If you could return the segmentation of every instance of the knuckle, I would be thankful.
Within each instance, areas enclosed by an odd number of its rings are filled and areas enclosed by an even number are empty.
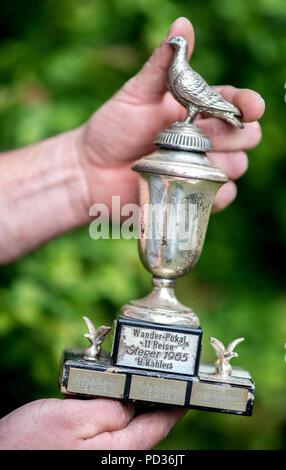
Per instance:
[[[68,422],[67,415],[63,412],[64,407],[60,406],[64,403],[57,399],[43,399],[38,402],[37,416],[37,420],[46,426],[52,428],[55,424],[59,427],[67,427]]]
[[[222,87],[222,93],[224,92],[228,94],[235,92],[238,89],[232,85],[225,85],[223,86]]]
[[[112,407],[111,411],[118,427],[122,427],[125,425],[128,418],[128,412],[126,408],[122,402],[118,401],[114,401],[112,405]]]
[[[220,93],[222,94],[224,93],[228,94],[232,93],[237,89],[232,85],[226,84],[228,85],[217,85],[213,87],[216,90]]]

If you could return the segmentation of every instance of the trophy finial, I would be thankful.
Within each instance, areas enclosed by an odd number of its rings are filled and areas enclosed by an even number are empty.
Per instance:
[[[236,107],[224,99],[220,94],[207,84],[205,80],[196,72],[192,69],[188,63],[187,56],[188,45],[186,39],[181,36],[176,36],[166,42],[174,48],[174,52],[168,69],[167,80],[169,88],[172,94],[177,101],[187,109],[187,116],[184,122],[187,125],[192,124],[198,113],[207,113],[213,116],[224,120],[236,127],[243,128],[243,125],[239,118],[241,117],[241,111]]]
[[[235,352],[233,352],[234,348],[246,338],[240,338],[236,339],[227,345],[226,349],[222,342],[215,338],[211,337],[209,339],[211,345],[214,349],[218,358],[218,359],[215,363],[216,371],[215,369],[215,374],[224,377],[231,376],[232,372],[232,368],[229,362],[233,357],[238,357],[238,354]]]
[[[84,359],[87,360],[97,361],[100,355],[101,351],[101,346],[104,340],[106,335],[111,329],[111,327],[101,326],[96,330],[94,326],[89,318],[84,316],[83,319],[85,322],[88,329],[89,333],[82,335],[90,341],[91,345],[85,350]]]

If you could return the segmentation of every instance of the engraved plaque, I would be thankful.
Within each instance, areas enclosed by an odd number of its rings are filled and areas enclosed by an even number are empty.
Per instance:
[[[198,351],[200,344],[200,336],[196,334],[187,334],[184,332],[176,332],[168,330],[136,327],[137,326],[122,325],[119,344],[116,365],[155,370],[173,373],[177,373],[189,375],[194,375]]]
[[[132,377],[129,398],[153,402],[178,405],[184,405],[187,386],[187,382],[183,381],[137,376],[133,375]]]
[[[219,385],[203,383],[193,383],[190,401],[190,405],[229,410],[234,411],[239,411],[243,412],[246,410],[246,406],[248,397],[248,389],[235,387],[232,387],[228,385]]]
[[[126,377],[125,375],[106,372],[101,372],[75,368],[70,367],[70,369],[67,387],[68,392],[88,394],[91,395],[97,395],[116,398],[122,398],[123,396]]]

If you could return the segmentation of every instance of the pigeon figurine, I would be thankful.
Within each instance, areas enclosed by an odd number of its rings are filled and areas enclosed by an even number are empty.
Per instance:
[[[166,43],[170,45],[175,49],[168,69],[167,78],[168,85],[171,92],[177,101],[186,108],[187,112],[186,124],[192,124],[198,113],[207,113],[213,116],[224,120],[231,124],[240,128],[244,127],[239,118],[241,114],[240,110],[227,101],[223,99],[221,95],[208,85],[202,77],[190,67],[187,60],[188,44],[184,37],[180,36],[175,36]]]
[[[229,361],[234,357],[238,357],[238,354],[233,351],[236,346],[244,340],[244,338],[240,338],[233,341],[225,348],[222,342],[215,338],[211,337],[209,339],[210,343],[214,349],[218,358],[218,359],[215,363],[216,371],[215,369],[215,374],[223,377],[227,376],[231,376],[232,371],[232,367],[230,366]]]
[[[82,335],[89,340],[92,345],[85,350],[84,360],[92,360],[96,361],[99,357],[101,352],[101,345],[104,340],[106,335],[111,329],[111,327],[101,326],[96,330],[93,325],[89,318],[84,316],[83,318],[89,331],[90,332]]]

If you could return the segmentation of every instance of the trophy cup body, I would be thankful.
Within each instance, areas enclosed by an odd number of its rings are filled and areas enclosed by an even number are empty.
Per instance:
[[[215,194],[221,185],[228,180],[220,170],[215,171],[204,153],[189,152],[177,149],[168,149],[162,148],[150,156],[141,159],[132,168],[139,173],[139,195],[141,219],[139,238],[139,252],[142,263],[148,271],[152,273],[154,288],[150,295],[142,299],[132,301],[121,309],[121,316],[168,325],[181,325],[199,327],[199,320],[190,307],[182,305],[175,297],[174,288],[177,279],[193,269],[199,259],[204,241],[209,218]],[[196,171],[201,167],[200,175],[196,175]],[[164,163],[164,172],[161,171]]]
[[[244,415],[252,415],[254,395],[254,383],[247,372],[237,368],[232,369],[229,363],[230,359],[238,356],[232,349],[244,339],[233,340],[226,348],[219,340],[210,337],[210,344],[215,349],[217,360],[214,365],[200,364],[202,331],[198,317],[191,308],[180,303],[174,292],[176,280],[190,271],[196,264],[201,254],[213,201],[217,190],[228,180],[223,172],[210,163],[206,153],[212,150],[210,139],[192,122],[198,112],[209,112],[242,128],[238,119],[239,111],[214,92],[204,88],[210,95],[209,101],[196,99],[192,90],[190,102],[186,99],[187,86],[174,88],[174,84],[179,83],[173,76],[176,71],[174,55],[169,67],[168,78],[170,87],[176,99],[187,108],[186,121],[173,123],[154,138],[159,149],[134,163],[132,169],[138,173],[140,206],[139,253],[143,265],[153,276],[153,290],[144,298],[131,301],[122,307],[115,323],[113,345],[111,353],[102,350],[101,345],[110,328],[102,326],[96,330],[90,320],[84,317],[89,333],[84,336],[92,343],[88,349],[67,349],[63,356],[59,381],[61,390],[65,394],[89,397],[103,396],[143,403],[173,405],[197,409]],[[171,39],[170,44],[185,47],[185,38],[178,37]],[[179,96],[182,87],[184,94],[184,100]],[[211,103],[207,109],[206,103]]]

